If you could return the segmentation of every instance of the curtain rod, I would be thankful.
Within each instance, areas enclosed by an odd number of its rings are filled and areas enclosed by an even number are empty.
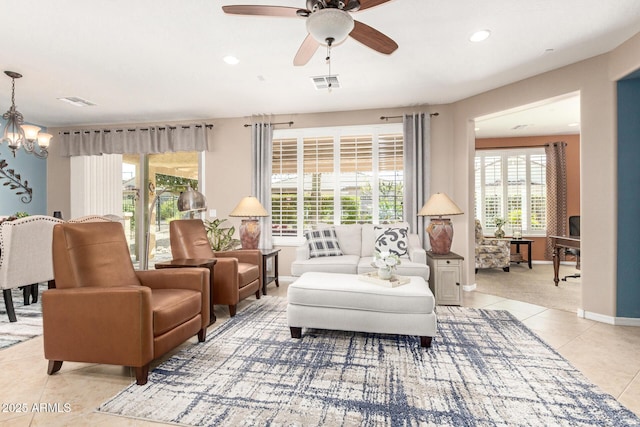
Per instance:
[[[133,132],[139,130],[143,131],[156,130],[153,128],[142,128],[138,129],[108,129],[98,130],[100,129],[92,130],[72,131],[68,131],[60,132],[58,133],[64,135],[85,133],[86,134],[93,132],[97,133],[101,132],[105,133],[116,132],[121,132],[126,131]],[[193,126],[200,129],[203,125],[183,125],[181,129],[187,129]],[[171,130],[178,128],[174,126],[164,126],[157,129],[160,130],[165,130],[168,128]],[[213,128],[214,124],[205,124],[204,127],[209,129]]]
[[[269,123],[271,125],[278,125],[287,124],[290,128],[294,123],[293,121],[289,121],[289,122]],[[244,124],[243,126],[245,127],[249,127],[253,125],[251,124]]]
[[[497,150],[508,149],[531,148],[539,148],[546,147],[558,144],[561,144],[566,147],[568,143],[564,142],[556,142],[552,143],[548,143],[539,145],[532,145],[510,146],[506,146],[484,147],[477,147],[474,149],[479,150]]]
[[[381,115],[380,120],[386,120],[398,118],[403,118],[402,114],[398,116],[382,116]],[[433,113],[429,113],[430,117],[435,117],[439,116],[439,113],[437,112]]]

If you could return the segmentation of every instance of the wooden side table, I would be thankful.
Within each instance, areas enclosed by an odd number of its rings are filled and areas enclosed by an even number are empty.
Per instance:
[[[272,282],[275,282],[276,286],[279,287],[278,260],[278,255],[281,249],[260,249],[262,256],[262,274],[263,280],[262,289],[263,295],[267,295],[267,285]],[[267,263],[270,258],[273,259],[273,266],[272,275],[269,275],[267,268]]]
[[[210,271],[210,325],[216,321],[216,317],[214,311],[213,299],[214,281],[214,267],[217,262],[217,259],[202,258],[204,259],[174,259],[170,261],[162,262],[154,264],[156,269],[169,268],[192,268],[196,267],[201,268],[208,268]]]
[[[511,262],[517,262],[518,264],[525,261],[521,254],[520,247],[522,245],[526,245],[527,247],[528,256],[527,260],[529,269],[532,269],[532,246],[533,240],[527,239],[515,239],[511,238],[510,241],[511,245],[516,245],[516,253],[511,253],[512,257]]]

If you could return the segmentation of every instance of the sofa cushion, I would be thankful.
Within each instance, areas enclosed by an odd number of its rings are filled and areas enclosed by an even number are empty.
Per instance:
[[[361,224],[351,224],[349,225],[336,225],[334,228],[340,247],[344,255],[356,255],[360,256],[361,252],[362,228]]]
[[[376,233],[375,247],[375,251],[379,253],[386,252],[397,255],[399,257],[408,256],[407,252],[408,248],[408,228],[404,227],[395,227],[375,226],[374,229]]]
[[[155,337],[173,329],[191,319],[200,313],[202,308],[202,297],[200,292],[184,289],[152,289],[151,297],[152,301],[153,319],[153,331]]]
[[[425,281],[419,277],[412,277],[409,283],[395,288],[388,288],[360,280],[357,276],[331,273],[312,272],[303,275],[289,286],[287,296],[289,305],[297,305],[355,310],[370,311],[381,313],[433,313],[435,304],[434,297]]]
[[[356,255],[343,255],[340,256],[312,258],[304,261],[294,261],[291,266],[292,275],[299,276],[306,272],[329,272],[349,274],[357,274],[357,268],[360,257]]]
[[[243,287],[259,279],[260,270],[258,265],[240,262],[238,262],[239,287]]]
[[[309,254],[310,258],[343,255],[338,242],[334,228],[325,228],[325,229],[305,231],[305,235],[309,249]]]

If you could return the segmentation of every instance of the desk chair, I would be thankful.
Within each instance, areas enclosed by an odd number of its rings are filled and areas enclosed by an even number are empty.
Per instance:
[[[569,216],[569,235],[572,237],[580,237],[580,216]],[[565,253],[571,254],[576,256],[576,269],[580,269],[580,249],[567,249]],[[565,281],[569,278],[581,278],[580,272],[575,274],[565,276],[560,280]]]

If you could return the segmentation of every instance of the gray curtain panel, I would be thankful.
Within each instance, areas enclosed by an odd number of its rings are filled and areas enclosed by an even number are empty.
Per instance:
[[[190,125],[168,125],[146,126],[119,129],[83,130],[64,131],[60,132],[60,152],[62,157],[109,154],[142,154],[187,151],[205,151],[208,147],[206,124],[192,124]]]
[[[252,124],[252,193],[260,202],[270,215],[272,210],[271,197],[272,149],[272,143],[273,129],[271,123],[261,122],[256,122]],[[260,248],[269,249],[273,247],[272,238],[272,218],[270,216],[260,218],[261,235],[259,245]]]
[[[545,146],[546,159],[547,163],[546,172],[547,198],[546,204],[547,226],[547,236],[556,235],[567,235],[568,220],[567,215],[567,187],[566,164],[566,143],[562,142],[554,142]],[[546,238],[545,258],[549,260],[553,258],[553,248],[552,239]],[[564,252],[561,250],[561,259],[564,259]]]
[[[405,182],[404,193],[404,205],[403,210],[404,220],[409,223],[411,232],[417,233],[421,240],[423,247],[427,248],[425,217],[418,217],[417,213],[428,199],[430,192],[430,115],[425,113],[403,115],[404,161],[404,178]]]

